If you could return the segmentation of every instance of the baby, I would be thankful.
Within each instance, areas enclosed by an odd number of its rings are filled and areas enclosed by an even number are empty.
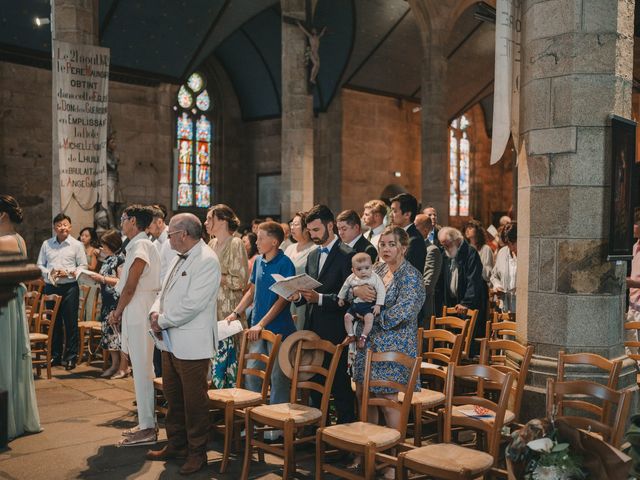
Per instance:
[[[338,304],[343,307],[348,294],[352,293],[352,289],[357,286],[368,285],[375,289],[377,297],[375,303],[371,302],[366,302],[356,297],[344,316],[345,328],[349,337],[355,338],[355,333],[353,325],[356,315],[360,315],[364,317],[364,325],[363,330],[357,342],[357,347],[361,349],[365,346],[367,336],[372,328],[374,316],[379,315],[381,307],[384,305],[385,295],[385,288],[381,278],[372,270],[372,262],[371,257],[366,253],[362,252],[354,255],[352,259],[352,273],[346,280],[338,294]]]

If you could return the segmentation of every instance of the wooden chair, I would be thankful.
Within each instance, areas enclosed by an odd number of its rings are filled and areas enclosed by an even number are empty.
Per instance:
[[[26,291],[24,299],[25,303],[25,311],[27,322],[29,328],[29,332],[34,333],[35,331],[35,326],[38,316],[40,312],[40,304],[41,294],[36,290]]]
[[[45,284],[44,280],[41,278],[35,280],[29,281],[25,283],[28,292],[36,291],[42,296]]]
[[[342,478],[356,479],[355,478],[373,479],[376,474],[376,461],[381,461],[383,466],[396,464],[396,457],[383,452],[393,451],[404,442],[413,393],[418,376],[420,357],[412,357],[400,352],[373,352],[368,349],[364,376],[365,380],[360,415],[362,421],[319,428],[316,435],[316,480],[320,480],[326,472]],[[329,445],[340,450],[362,455],[363,459],[363,475],[359,476],[324,461],[325,445]],[[401,364],[410,371],[409,379],[406,385],[391,380],[377,380],[372,378],[373,364],[378,362],[393,362]],[[400,429],[398,429],[367,422],[370,407],[386,407],[398,410],[400,416],[399,423]],[[371,395],[370,387],[383,387],[395,389],[399,392],[397,400]]]
[[[419,392],[415,391],[412,398],[412,408],[414,419],[414,445],[419,447],[422,443],[422,427],[425,419],[430,422],[437,420],[437,415],[430,410],[443,404],[445,399],[444,388],[446,380],[448,363],[459,364],[464,333],[457,335],[449,331],[442,329],[427,330],[420,328],[418,332],[418,353],[421,358],[420,371],[423,384],[428,376],[433,380],[428,382],[428,388],[421,388]],[[402,393],[398,399],[402,400]]]
[[[628,357],[637,362],[640,362],[640,341],[636,340],[627,340],[623,343],[626,349],[635,349],[639,353],[631,353],[627,354]],[[629,331],[634,330],[640,330],[640,321],[634,321],[630,322],[626,322],[624,325],[624,329]],[[640,383],[640,372],[637,376],[637,383]]]
[[[40,377],[42,365],[46,365],[48,379],[52,378],[51,372],[52,340],[55,323],[62,300],[62,296],[54,294],[43,296],[40,303],[40,311],[36,318],[35,327],[35,331],[29,334],[32,354],[32,363],[36,368],[37,375]],[[47,302],[53,302],[53,308],[47,308]],[[45,359],[40,357],[45,354]]]
[[[558,351],[558,371],[557,380],[561,382],[565,381],[565,372],[567,365],[580,365],[594,367],[608,373],[606,386],[613,390],[617,390],[618,379],[622,368],[622,360],[613,361],[596,354],[583,352],[572,354],[567,354],[563,351]],[[599,418],[602,423],[609,423],[610,406],[606,401],[601,405],[596,404],[577,398],[563,400],[560,405],[560,410],[558,414],[562,415],[562,407],[566,407],[586,411]],[[587,369],[580,377],[591,381],[593,378],[593,370],[589,371]]]
[[[455,333],[462,333],[463,328],[461,323],[455,320],[461,320],[469,325],[467,326],[462,348],[462,359],[468,360],[475,326],[478,314],[478,310],[470,309],[467,312],[467,319],[462,319],[456,316],[456,312],[455,308],[447,308],[446,305],[443,309],[443,313],[442,317],[432,317],[430,328],[432,329],[442,327],[452,330]]]
[[[397,480],[406,480],[408,470],[440,479],[475,479],[493,470],[497,463],[500,452],[501,429],[513,380],[513,373],[503,373],[492,367],[484,365],[476,365],[458,366],[451,364],[448,369],[445,407],[443,413],[443,433],[444,443],[428,445],[399,454],[396,475]],[[453,426],[479,431],[486,436],[487,452],[481,451],[451,443]],[[470,397],[466,396],[458,396],[454,394],[456,381],[468,381],[469,378],[476,378],[479,395]],[[500,387],[497,403],[483,397],[484,381]],[[479,418],[475,416],[477,406],[492,411],[492,416]],[[454,409],[465,413],[456,415]]]
[[[569,381],[559,381],[549,378],[547,382],[547,415],[562,418],[574,427],[590,432],[599,436],[613,447],[620,448],[623,439],[624,431],[629,409],[632,391],[627,390],[617,391],[611,388],[592,381],[581,380]],[[609,412],[611,406],[616,406],[616,412],[612,420],[607,419],[604,421],[583,416],[572,415],[564,416],[563,408],[571,405],[572,410],[582,410],[587,414],[594,413],[593,406],[597,401],[609,405]],[[564,400],[565,395],[585,397],[592,398],[592,403],[584,400],[579,400],[581,407],[576,405],[577,401]]]
[[[526,347],[516,341],[499,339],[495,340],[482,339],[481,343],[480,364],[489,365],[504,373],[512,373],[514,377],[514,382],[510,393],[505,416],[505,425],[514,422],[519,422],[521,405],[526,379],[528,374],[528,370],[534,351],[534,347],[530,345]],[[496,389],[488,381],[484,386],[489,390]]]
[[[210,410],[219,412],[223,414],[220,422],[214,424],[211,428],[224,433],[224,446],[220,473],[225,473],[228,464],[232,441],[241,430],[235,430],[235,425],[244,423],[245,411],[248,407],[252,407],[267,403],[267,399],[271,377],[271,373],[281,345],[282,335],[277,335],[267,330],[261,330],[260,339],[269,342],[271,346],[271,352],[269,356],[259,353],[249,353],[248,348],[248,331],[243,331],[239,359],[237,382],[237,388],[213,389],[208,390]],[[243,388],[245,378],[250,375],[258,377],[262,380],[262,387],[261,392],[254,392]],[[247,368],[247,362],[252,359],[262,362],[264,369],[255,368],[251,369]]]
[[[511,313],[502,313],[494,312],[491,321],[486,323],[486,334],[485,338],[493,339],[494,338],[500,338],[504,336],[516,337],[516,323],[514,319],[516,317]]]
[[[282,457],[284,461],[282,478],[291,479],[295,474],[296,466],[295,459],[297,447],[304,443],[313,443],[317,436],[306,433],[311,428],[324,426],[327,420],[329,400],[334,379],[344,345],[337,345],[325,340],[312,341],[302,340],[297,343],[291,390],[290,403],[263,405],[247,408],[245,418],[246,446],[241,479],[248,480],[250,463],[254,448]],[[268,445],[261,439],[254,438],[254,425],[261,425],[271,429],[284,430],[284,442],[280,445]],[[302,365],[301,360],[303,350],[320,350],[332,357],[328,370],[322,365]],[[312,390],[322,394],[320,409],[306,405],[305,401]],[[310,380],[302,380],[299,376],[304,373],[315,374]],[[264,428],[258,434],[263,435]],[[297,391],[301,392],[300,398]]]
[[[103,331],[101,322],[96,320],[97,308],[99,292],[100,286],[80,285],[81,295],[78,324],[79,332],[79,347],[78,362],[82,361],[86,343],[87,347],[87,364],[90,364],[93,355],[92,344],[94,337],[94,333]],[[85,320],[85,313],[88,300],[92,292],[96,292],[95,298],[92,307],[91,320]]]

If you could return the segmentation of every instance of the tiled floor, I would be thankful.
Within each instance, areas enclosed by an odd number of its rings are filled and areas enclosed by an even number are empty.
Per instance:
[[[38,403],[43,431],[39,434],[24,436],[10,442],[8,450],[0,451],[0,479],[126,479],[156,479],[183,478],[177,473],[181,464],[174,462],[153,462],[145,460],[145,453],[149,447],[116,448],[116,443],[121,437],[121,430],[136,425],[132,379],[106,380],[98,378],[100,371],[97,363],[91,367],[83,365],[70,373],[59,367],[54,368],[52,380],[44,378],[36,380]],[[240,475],[242,458],[231,460],[227,474],[218,474],[222,448],[222,444],[218,436],[209,445],[208,457],[209,463],[206,469],[187,478],[200,479],[237,479]],[[252,462],[250,478],[270,479],[281,478],[281,460],[267,454],[265,463]],[[312,478],[311,469],[310,461],[299,462],[298,478]],[[162,427],[160,433],[161,441],[166,439]]]

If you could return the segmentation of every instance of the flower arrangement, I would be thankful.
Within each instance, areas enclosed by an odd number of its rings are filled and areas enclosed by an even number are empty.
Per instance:
[[[581,480],[587,478],[586,472],[583,466],[583,461],[581,456],[574,453],[569,443],[564,443],[559,441],[557,430],[553,422],[545,419],[534,419],[529,422],[521,429],[512,433],[511,441],[506,450],[506,457],[512,471],[516,474],[516,478],[528,480]]]

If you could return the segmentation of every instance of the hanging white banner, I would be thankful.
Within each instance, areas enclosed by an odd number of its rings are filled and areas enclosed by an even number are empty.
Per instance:
[[[108,87],[110,52],[108,48],[53,41],[53,92],[55,103],[55,118],[57,133],[57,151],[59,162],[60,208],[66,212],[73,200],[85,211],[92,210],[98,200],[106,209],[107,203],[107,173],[106,162]]]
[[[494,100],[491,157],[490,164],[498,163],[504,152],[511,132],[517,150],[519,130],[520,60],[521,8],[521,0],[497,0],[496,9],[495,54]]]

